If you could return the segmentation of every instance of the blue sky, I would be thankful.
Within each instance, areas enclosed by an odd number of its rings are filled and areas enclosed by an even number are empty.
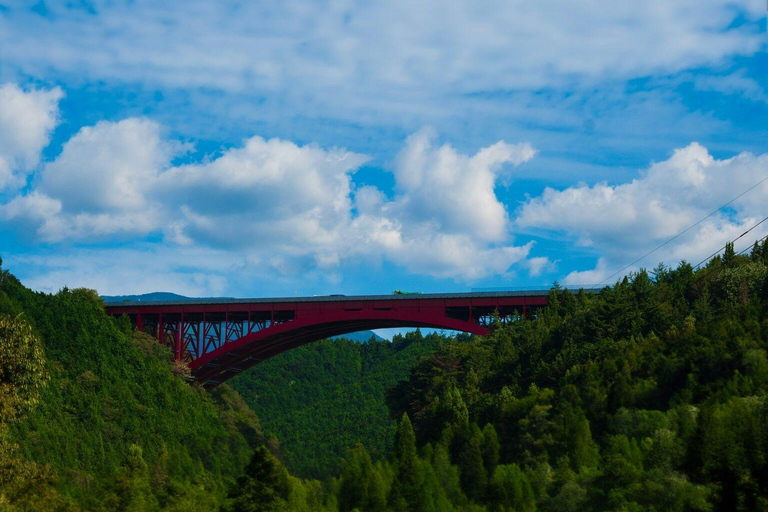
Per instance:
[[[167,291],[190,295],[245,296],[382,293],[394,290],[459,291],[475,288],[597,283],[768,176],[768,63],[764,3],[691,0],[620,3],[604,1],[372,2],[338,1],[244,2],[21,2],[0,0],[0,253],[6,266],[36,290],[87,286],[107,295]],[[699,260],[765,217],[768,181],[637,266]]]

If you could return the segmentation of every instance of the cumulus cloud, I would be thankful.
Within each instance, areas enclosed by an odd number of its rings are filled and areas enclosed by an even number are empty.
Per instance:
[[[518,165],[533,158],[535,151],[529,144],[510,145],[502,141],[481,150],[472,157],[460,154],[450,145],[434,146],[435,133],[430,129],[425,129],[407,138],[405,147],[398,156],[394,168],[397,190],[399,195],[393,204],[387,205],[387,209],[394,210],[398,217],[428,219],[435,222],[437,230],[443,233],[471,233],[478,239],[496,241],[505,239],[508,233],[508,215],[505,207],[496,197],[494,189],[499,182],[510,179],[510,167],[502,164]]]
[[[461,276],[467,280],[506,273],[511,265],[526,259],[532,245],[511,246],[508,211],[496,196],[495,187],[511,179],[510,168],[532,159],[536,151],[528,144],[509,145],[502,141],[482,149],[472,156],[462,154],[447,143],[436,147],[434,131],[426,128],[408,138],[393,167],[396,195],[390,202],[374,187],[364,187],[355,196],[358,215],[353,226],[369,244],[375,244],[394,261],[414,271],[444,277]]]
[[[86,239],[117,234],[144,234],[160,227],[162,222],[159,211],[161,203],[149,199],[161,173],[179,149],[179,145],[163,141],[160,136],[160,127],[154,122],[143,119],[128,119],[117,123],[101,122],[91,127],[84,127],[65,143],[59,157],[45,165],[37,177],[34,191],[24,196],[18,197],[0,210],[0,214],[9,220],[35,224],[39,239],[50,242]]]
[[[573,238],[579,246],[590,248],[602,256],[594,270],[570,275],[568,281],[573,282],[594,279],[598,282],[643,254],[681,232],[768,176],[768,154],[756,156],[750,153],[742,153],[730,159],[716,159],[701,145],[693,143],[686,147],[676,150],[669,159],[652,165],[631,182],[615,185],[601,183],[591,186],[581,185],[560,190],[548,188],[539,197],[531,198],[521,207],[515,222],[518,227],[559,232]],[[768,182],[764,182],[753,190],[737,199],[726,209],[708,218],[670,244],[648,258],[642,265],[653,266],[659,261],[675,262],[684,259],[696,263],[759,221],[765,214],[764,202],[768,191]],[[750,234],[751,241],[765,233],[762,226]]]
[[[435,135],[428,129],[409,138],[393,166],[396,195],[391,199],[374,186],[354,190],[352,175],[369,157],[338,148],[325,149],[313,144],[301,146],[289,141],[254,137],[212,159],[196,164],[172,165],[172,160],[184,147],[163,138],[159,125],[146,119],[132,118],[117,122],[103,122],[77,131],[54,160],[45,164],[35,178],[33,189],[0,206],[0,217],[46,242],[86,242],[161,236],[166,244],[231,251],[282,274],[321,269],[331,272],[351,261],[385,259],[416,273],[468,281],[490,275],[505,274],[513,264],[525,261],[533,244],[512,245],[508,212],[495,195],[495,187],[511,179],[510,167],[531,159],[536,153],[530,145],[498,142],[470,156],[462,154],[448,144],[435,145]]]
[[[546,272],[551,272],[556,270],[557,266],[556,262],[551,261],[548,257],[532,257],[527,260],[527,264],[529,272],[532,277],[536,277],[541,275]]]
[[[289,141],[254,137],[246,140],[243,147],[231,149],[209,163],[176,167],[163,174],[158,184],[158,191],[176,190],[167,200],[180,206],[185,233],[191,238],[209,243],[234,247],[250,247],[261,244],[280,245],[290,248],[303,246],[305,250],[342,244],[340,227],[349,224],[351,205],[351,174],[369,158],[341,149],[323,149],[315,145],[299,146]]]
[[[58,103],[63,95],[61,89],[55,88],[50,90],[32,89],[25,91],[15,84],[9,83],[0,85],[0,191],[9,187],[17,187],[23,184],[27,173],[39,163],[42,150],[48,145],[51,134],[58,122]]]

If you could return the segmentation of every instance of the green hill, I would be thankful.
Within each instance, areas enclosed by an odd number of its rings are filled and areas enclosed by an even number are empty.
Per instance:
[[[10,274],[3,271],[0,275],[0,316],[16,317],[30,324],[34,333],[42,340],[49,382],[40,391],[39,403],[25,418],[10,425],[10,440],[18,444],[18,455],[37,464],[46,476],[37,492],[51,499],[31,506],[30,510],[43,510],[57,503],[92,510],[114,510],[122,508],[141,484],[150,489],[143,498],[146,509],[213,510],[223,499],[229,486],[241,472],[261,436],[258,420],[231,388],[221,386],[212,395],[191,386],[172,374],[170,353],[148,337],[133,332],[127,322],[117,322],[104,314],[100,300],[93,291],[65,289],[54,295],[35,293],[25,288]],[[138,467],[146,469],[146,482],[129,482],[130,473]]]
[[[768,509],[768,246],[756,244],[750,256],[735,255],[732,247],[697,272],[688,264],[635,274],[595,295],[552,290],[549,305],[525,319],[494,327],[488,336],[447,338],[415,333],[386,342],[321,341],[283,354],[232,380],[234,390],[223,385],[211,395],[175,376],[169,353],[144,336],[135,334],[126,320],[106,317],[95,291],[66,289],[54,295],[32,293],[6,272],[0,273],[0,510],[90,510],[99,511],[220,510],[462,511],[740,512]],[[315,475],[323,481],[300,480],[287,474],[284,464],[301,475]],[[262,416],[262,427],[244,400]]]
[[[316,342],[269,359],[230,381],[230,385],[240,393],[246,402],[261,417],[265,435],[277,436],[289,469],[304,477],[323,477],[335,471],[346,452],[360,442],[377,457],[387,457],[394,436],[395,422],[390,418],[385,399],[387,390],[399,380],[407,376],[409,368],[422,357],[432,353],[450,338],[435,334],[424,336],[417,330],[404,336],[396,335],[393,341],[373,340],[363,343],[342,339]]]

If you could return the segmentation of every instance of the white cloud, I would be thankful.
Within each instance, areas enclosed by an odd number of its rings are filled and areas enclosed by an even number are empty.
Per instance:
[[[514,264],[525,260],[533,244],[511,246],[508,212],[495,193],[495,187],[511,179],[510,167],[502,164],[518,165],[533,158],[535,151],[529,144],[508,145],[502,141],[480,150],[473,156],[464,155],[448,144],[435,147],[433,130],[425,129],[408,138],[394,165],[396,197],[389,202],[379,190],[366,186],[356,193],[356,207],[359,216],[353,222],[354,231],[366,242],[352,249],[355,253],[377,246],[389,259],[415,272],[441,277],[451,277],[469,281],[490,275],[503,275]]]
[[[139,294],[160,290],[172,290],[183,295],[195,297],[219,296],[234,288],[230,277],[247,275],[249,270],[247,259],[224,251],[197,247],[161,246],[145,244],[140,244],[130,248],[88,248],[70,249],[49,254],[43,253],[35,255],[5,255],[5,263],[19,273],[28,275],[24,284],[35,290],[53,293],[66,286],[91,288],[104,295]]]
[[[145,196],[163,169],[167,167],[178,148],[161,140],[159,125],[146,119],[132,118],[115,123],[101,122],[91,127],[83,127],[64,145],[61,154],[52,162],[47,164],[40,177],[39,190],[63,201],[69,211],[73,213],[111,211],[134,212],[147,208],[148,204]]]
[[[509,166],[502,165],[506,163],[517,165],[532,159],[536,151],[528,144],[509,145],[502,141],[481,150],[472,157],[460,154],[448,144],[435,148],[433,130],[425,129],[409,137],[395,164],[394,171],[398,196],[392,204],[386,206],[386,210],[393,210],[397,218],[428,220],[434,223],[437,230],[442,233],[471,233],[474,238],[491,241],[504,240],[508,234],[508,216],[505,207],[496,197],[494,188],[501,181],[509,179]]]
[[[548,257],[533,257],[528,259],[527,264],[529,272],[532,277],[537,277],[541,275],[545,272],[553,272],[557,267],[556,262],[551,261]]]
[[[35,188],[0,207],[0,217],[46,242],[99,242],[112,239],[136,240],[151,234],[161,234],[165,244],[193,247],[212,247],[246,257],[279,274],[303,273],[319,268],[329,273],[354,261],[386,259],[416,273],[468,281],[491,275],[505,274],[513,264],[525,261],[532,245],[512,246],[506,209],[496,196],[493,188],[512,177],[506,164],[518,165],[532,158],[535,152],[528,144],[510,145],[500,141],[468,157],[448,145],[434,146],[432,132],[422,131],[409,138],[394,166],[396,196],[390,200],[378,189],[366,186],[354,193],[351,176],[369,157],[338,148],[324,149],[314,145],[299,146],[289,141],[254,137],[205,163],[174,166],[170,163],[181,146],[163,139],[159,125],[148,120],[133,118],[118,122],[103,122],[82,129],[66,142],[59,157],[43,166],[35,180]]]
[[[758,81],[745,75],[745,73],[741,70],[730,74],[720,75],[695,75],[689,78],[693,83],[697,90],[706,91],[713,91],[731,95],[738,95],[750,100],[758,102],[768,103],[768,94]]]
[[[589,84],[597,80],[623,80],[660,73],[664,74],[720,62],[727,57],[752,54],[764,45],[761,23],[764,13],[759,2],[743,0],[725,3],[715,0],[620,2],[595,0],[573,3],[551,0],[533,2],[496,0],[481,3],[447,0],[352,3],[342,0],[319,3],[308,0],[287,3],[186,1],[160,3],[147,1],[98,3],[88,15],[72,5],[49,3],[51,15],[43,18],[20,5],[7,9],[0,18],[0,60],[31,75],[54,72],[96,80],[113,79],[155,87],[205,88],[257,95],[278,93],[292,103],[335,116],[344,111],[366,112],[387,110],[402,113],[426,109],[442,109],[442,98],[481,91],[501,91],[561,87],[565,84]]]
[[[515,221],[517,226],[529,229],[544,229],[563,233],[575,239],[578,245],[591,248],[602,256],[595,270],[585,273],[573,273],[565,282],[589,279],[602,279],[679,233],[768,176],[768,154],[756,156],[749,153],[742,153],[730,159],[716,160],[698,143],[676,150],[668,160],[654,164],[631,182],[617,185],[600,183],[593,186],[581,185],[560,190],[547,188],[541,196],[531,199],[522,206]],[[764,182],[755,189],[734,201],[726,211],[717,213],[638,264],[653,267],[659,261],[672,263],[685,259],[694,264],[759,221],[765,214],[764,202],[768,194],[768,182]],[[748,240],[753,240],[766,233],[762,226],[749,235]]]
[[[48,145],[51,134],[58,122],[58,103],[64,94],[58,87],[50,90],[33,89],[25,91],[15,84],[10,83],[0,85],[0,191],[7,187],[17,187],[23,184],[27,173],[39,163],[42,150]]]
[[[165,142],[160,138],[160,128],[156,123],[143,119],[128,119],[117,123],[101,122],[92,127],[84,127],[64,144],[61,154],[53,161],[45,164],[37,177],[35,190],[25,196],[18,197],[4,207],[0,207],[0,216],[19,222],[37,223],[37,237],[49,242],[98,238],[121,233],[129,235],[144,234],[164,226],[160,211],[163,203],[149,200],[161,172],[179,149],[179,145]]]
[[[349,223],[351,212],[351,174],[369,158],[341,149],[325,150],[314,145],[300,147],[289,141],[254,137],[245,141],[244,147],[231,149],[209,163],[176,167],[163,174],[157,186],[170,204],[180,204],[186,236],[200,241],[233,247],[281,246],[294,252],[341,245],[340,228]]]

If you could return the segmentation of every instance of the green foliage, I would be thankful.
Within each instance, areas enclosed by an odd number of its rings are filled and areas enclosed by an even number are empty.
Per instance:
[[[494,509],[505,512],[509,511],[532,512],[536,510],[536,499],[531,485],[527,477],[515,463],[511,465],[501,465],[496,467],[491,480],[490,489],[490,494],[491,500],[495,505]]]
[[[70,506],[90,510],[195,510],[182,504],[196,501],[205,510],[214,510],[249,459],[253,446],[261,440],[257,418],[230,388],[223,387],[211,395],[172,376],[170,353],[147,336],[132,331],[126,319],[113,319],[104,314],[102,302],[93,291],[65,289],[54,295],[34,293],[23,287],[13,276],[3,271],[0,278],[0,401],[4,420],[27,416],[9,425],[7,434],[0,435],[0,470],[17,476],[0,483],[0,493],[14,508],[44,510]],[[42,387],[47,375],[51,383]]]
[[[348,451],[359,442],[376,458],[385,457],[391,450],[395,427],[384,398],[388,389],[407,376],[410,368],[423,356],[432,353],[450,338],[436,334],[424,335],[417,331],[395,337],[394,343],[372,340],[363,344],[343,339],[319,341],[287,352],[260,364],[229,381],[260,419],[265,432],[278,438],[280,442],[280,452],[291,472],[299,476],[319,478],[341,471],[340,462]]]
[[[553,288],[549,305],[530,316],[495,328],[487,337],[401,336],[394,343],[326,341],[288,352],[233,380],[243,397],[224,385],[209,394],[172,377],[169,353],[147,337],[132,333],[126,321],[107,318],[97,297],[87,290],[65,290],[53,296],[28,292],[8,273],[0,273],[0,312],[9,323],[23,312],[31,327],[18,323],[13,344],[35,346],[35,336],[43,341],[47,360],[43,371],[39,349],[2,369],[2,379],[16,379],[0,395],[13,421],[0,444],[0,510],[217,510],[229,489],[224,510],[365,511],[639,511],[768,511],[768,244],[757,244],[749,257],[736,255],[732,247],[697,273],[686,262],[674,269],[659,265],[651,274],[641,271],[594,295]],[[324,478],[325,482],[300,480],[288,474],[287,467]],[[249,405],[263,416],[269,439],[263,447],[258,420]],[[46,373],[52,385],[42,386]]]
[[[383,477],[373,464],[369,454],[362,445],[358,443],[348,454],[345,460],[341,477],[341,483],[338,495],[339,511],[348,512],[356,509],[374,512],[386,510],[386,501],[387,491]]]
[[[246,467],[244,475],[239,478],[228,498],[223,510],[227,512],[257,512],[287,509],[287,503],[291,490],[291,486],[288,473],[282,465],[269,451],[265,446],[259,446],[254,452],[250,461]]]
[[[39,400],[40,391],[47,381],[47,376],[45,370],[45,358],[40,340],[33,332],[29,324],[19,317],[0,316],[0,428],[17,419],[33,408]]]
[[[553,289],[549,305],[530,318],[499,327],[487,337],[453,342],[440,347],[434,355],[421,359],[387,397],[391,412],[412,417],[417,443],[432,454],[427,458],[453,507],[484,507],[490,510],[701,511],[768,510],[768,306],[766,247],[759,243],[750,257],[736,255],[731,246],[724,257],[695,273],[687,262],[672,270],[660,264],[651,277],[642,271],[595,295]]]
[[[126,512],[159,511],[159,505],[156,498],[151,491],[150,475],[148,466],[144,460],[141,447],[132,443],[128,448],[128,455],[125,470],[118,478],[117,486],[119,503],[117,509]]]

